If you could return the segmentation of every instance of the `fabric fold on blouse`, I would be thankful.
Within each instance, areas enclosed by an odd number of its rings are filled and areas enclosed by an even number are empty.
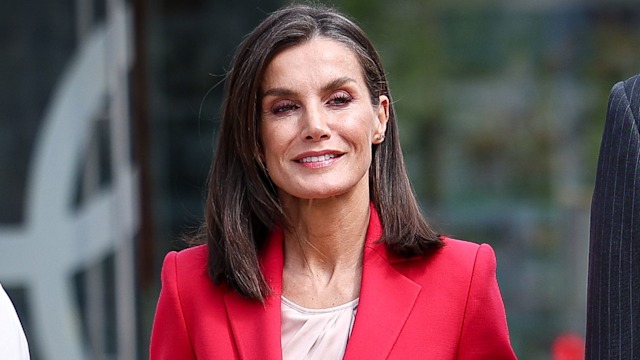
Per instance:
[[[295,359],[341,359],[344,355],[349,337],[353,326],[359,299],[334,307],[322,309],[311,309],[300,306],[282,296],[281,302],[282,322],[282,348],[284,360]]]

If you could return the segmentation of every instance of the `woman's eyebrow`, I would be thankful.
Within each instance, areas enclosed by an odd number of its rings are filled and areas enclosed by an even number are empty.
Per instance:
[[[327,91],[335,89],[340,87],[347,83],[352,83],[350,82],[356,83],[356,80],[352,78],[345,76],[344,77],[340,77],[328,83],[322,87],[322,92]]]
[[[272,88],[268,90],[261,94],[262,99],[263,98],[269,96],[289,96],[295,94],[295,92],[289,89],[277,87],[276,88]]]

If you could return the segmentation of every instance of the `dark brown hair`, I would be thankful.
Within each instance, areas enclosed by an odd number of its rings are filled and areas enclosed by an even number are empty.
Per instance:
[[[273,57],[284,49],[302,44],[316,37],[323,37],[340,42],[354,51],[361,65],[373,105],[377,105],[380,95],[386,95],[391,100],[385,141],[373,147],[373,157],[370,169],[370,198],[380,216],[384,231],[381,240],[393,254],[405,257],[424,255],[428,250],[442,247],[441,239],[426,223],[421,213],[407,175],[400,145],[396,117],[385,74],[378,54],[365,34],[354,22],[335,10],[319,6],[291,5],[271,14],[242,41],[237,50],[225,86],[225,97],[222,109],[222,121],[208,183],[208,194],[205,210],[205,221],[198,238],[208,243],[208,273],[215,283],[225,283],[245,297],[262,300],[271,293],[259,266],[259,254],[269,234],[276,226],[289,227],[290,223],[284,213],[275,189],[261,160],[261,142],[259,121],[260,87],[264,71]]]

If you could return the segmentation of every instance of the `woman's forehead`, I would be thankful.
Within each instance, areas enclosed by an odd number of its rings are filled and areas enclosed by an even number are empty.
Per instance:
[[[358,82],[364,82],[360,63],[355,52],[343,43],[329,38],[319,37],[283,50],[273,57],[265,69],[261,83],[262,90],[266,91],[271,87],[294,87],[301,83],[312,81],[321,81],[325,83],[340,78],[350,78]]]

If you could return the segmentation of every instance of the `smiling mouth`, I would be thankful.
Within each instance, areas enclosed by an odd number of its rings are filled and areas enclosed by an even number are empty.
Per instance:
[[[323,162],[331,159],[337,157],[337,155],[335,154],[324,154],[326,155],[316,156],[306,157],[299,160],[299,162],[304,163]]]

